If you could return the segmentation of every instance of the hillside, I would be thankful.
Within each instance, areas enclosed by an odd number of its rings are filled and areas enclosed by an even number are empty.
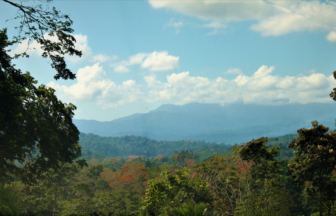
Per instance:
[[[85,157],[93,158],[94,153],[98,155],[104,154],[100,157],[127,157],[131,155],[142,156],[149,158],[150,157],[155,157],[159,154],[168,156],[184,150],[191,150],[199,154],[201,159],[205,159],[219,153],[227,152],[231,149],[232,145],[223,143],[219,144],[200,141],[181,140],[179,141],[161,141],[149,139],[145,137],[135,136],[111,137],[104,137],[92,134],[88,134],[80,133],[80,140],[79,144],[83,147],[83,151],[82,155]],[[289,158],[293,156],[292,150],[287,148],[289,143],[299,135],[295,134],[269,138],[268,146],[280,146],[281,155],[279,159]]]

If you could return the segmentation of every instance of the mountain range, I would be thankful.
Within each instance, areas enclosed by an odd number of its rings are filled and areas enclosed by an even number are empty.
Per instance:
[[[160,140],[203,140],[207,142],[211,142],[231,144],[246,142],[263,136],[268,137],[280,136],[288,134],[295,134],[298,129],[311,127],[311,121],[316,120],[321,124],[328,126],[331,130],[335,130],[335,118],[334,111],[336,107],[336,103],[289,104],[285,105],[272,106],[248,104],[237,103],[223,106],[216,104],[207,104],[194,103],[181,106],[168,104],[160,107],[147,113],[140,113],[121,118],[111,121],[102,122],[93,120],[83,120],[75,119],[73,120],[80,132],[91,133],[102,136],[123,136],[128,135],[143,136],[151,139]]]

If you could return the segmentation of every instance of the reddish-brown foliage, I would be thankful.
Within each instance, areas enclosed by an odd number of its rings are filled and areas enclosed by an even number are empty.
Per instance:
[[[189,159],[186,161],[187,167],[191,167],[195,164],[195,160],[193,159]]]
[[[163,158],[163,155],[162,154],[158,154],[156,158],[159,159]]]
[[[109,169],[103,169],[105,170],[101,173],[101,177],[104,178],[108,179],[110,181],[109,185],[114,188],[117,189],[121,189],[125,187],[128,182],[135,182],[141,179],[143,180],[147,179],[147,172],[146,168],[143,163],[139,162],[128,162],[127,164],[119,169],[115,172],[111,172]]]

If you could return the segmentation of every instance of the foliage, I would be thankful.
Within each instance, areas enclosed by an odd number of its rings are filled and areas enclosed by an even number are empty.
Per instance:
[[[289,215],[289,208],[292,204],[292,200],[288,198],[288,192],[285,186],[281,181],[282,176],[280,174],[282,170],[279,169],[279,162],[274,158],[280,155],[279,148],[274,146],[271,148],[266,145],[267,138],[262,137],[258,139],[250,141],[245,145],[240,147],[238,152],[240,157],[244,160],[251,163],[251,178],[244,182],[247,187],[246,192],[240,198],[238,201],[236,211],[236,215]]]
[[[210,193],[208,184],[200,179],[196,178],[191,178],[190,173],[190,169],[186,168],[182,168],[181,170],[173,171],[166,170],[161,173],[162,178],[157,178],[149,181],[149,187],[147,190],[146,195],[144,201],[144,205],[142,209],[146,215],[158,215],[162,213],[168,214],[173,208],[178,208],[180,204],[190,202],[194,204],[201,203],[205,203],[210,205],[212,201],[212,197]]]
[[[54,90],[43,85],[35,88],[36,81],[29,73],[23,74],[11,64],[11,59],[7,54],[5,48],[13,43],[8,41],[6,33],[6,29],[0,31],[0,99],[3,103],[0,107],[0,159],[0,171],[2,174],[0,178],[7,176],[11,173],[17,172],[21,174],[23,182],[34,182],[35,177],[42,177],[41,174],[51,168],[57,169],[60,163],[73,163],[73,160],[80,156],[81,152],[81,148],[78,144],[78,138],[79,132],[73,123],[72,120],[76,107],[72,104],[66,104],[57,99]],[[15,162],[24,163],[23,168],[16,167]],[[85,163],[81,159],[78,163]]]
[[[174,162],[177,162],[181,168],[186,166],[191,167],[194,162],[194,161],[198,160],[198,158],[197,154],[192,151],[184,150],[183,150],[179,153],[174,155],[173,158]]]
[[[336,88],[333,89],[333,90],[329,95],[335,102],[336,100]],[[334,70],[333,75],[336,80],[336,71],[335,72]]]
[[[336,185],[336,182],[333,177],[332,173],[336,165],[336,133],[327,133],[329,128],[319,124],[316,122],[312,122],[313,128],[303,129],[298,130],[299,137],[290,143],[289,148],[294,148],[295,157],[292,163],[288,165],[294,181],[298,186],[302,186],[306,185],[308,195],[319,194],[320,209],[319,211],[321,216],[323,209],[323,203],[335,199],[336,195],[335,189]]]
[[[172,215],[179,216],[201,216],[210,215],[208,209],[208,205],[204,203],[200,203],[194,204],[190,202],[188,202],[183,205],[182,205],[178,208],[172,209]]]
[[[22,207],[24,207],[19,204],[19,199],[17,191],[15,189],[15,185],[13,184],[3,184],[5,185],[0,184],[0,215],[12,215],[17,214]]]
[[[51,168],[46,172],[43,173],[43,178],[39,179],[36,184],[32,185],[24,185],[21,190],[25,195],[22,201],[26,204],[25,213],[28,214],[33,214],[46,213],[54,215],[62,209],[62,204],[60,204],[60,200],[64,199],[68,194],[69,185],[71,184],[70,180],[72,176],[78,172],[78,170],[82,168],[82,166],[78,165],[64,163],[59,166],[61,167],[56,170]]]
[[[90,154],[89,151],[90,151],[92,155],[96,153],[102,153],[108,157],[123,157],[131,155],[143,156],[148,158],[151,157],[155,157],[159,154],[164,155],[170,155],[177,154],[173,151],[180,152],[183,150],[190,150],[196,153],[204,152],[203,154],[199,154],[199,160],[201,161],[210,157],[214,155],[213,153],[218,153],[223,151],[228,150],[232,147],[231,145],[212,143],[207,143],[203,141],[190,141],[186,140],[172,141],[160,141],[149,139],[145,137],[137,136],[104,137],[92,134],[80,133],[79,137],[80,137],[79,143],[83,148],[84,151],[87,150],[86,154]],[[92,159],[92,156],[88,156],[88,158]]]
[[[123,215],[134,216],[138,215],[141,204],[141,199],[139,195],[134,193],[129,193],[131,192],[123,190],[119,190],[117,191],[107,191],[98,193],[93,199],[94,204],[96,209],[95,212],[100,214],[101,215],[111,215],[116,216]]]
[[[82,52],[75,49],[75,43],[76,41],[74,36],[70,34],[74,31],[71,27],[73,22],[68,15],[64,15],[54,7],[50,9],[47,7],[44,8],[42,4],[34,6],[25,6],[22,4],[18,4],[8,0],[2,0],[18,9],[17,16],[13,19],[20,19],[20,25],[16,27],[19,33],[14,39],[15,43],[21,43],[28,38],[28,49],[30,40],[34,40],[41,45],[41,49],[43,50],[42,57],[49,57],[51,61],[51,66],[58,72],[54,77],[56,80],[60,78],[67,79],[75,79],[76,77],[67,67],[64,58],[64,54],[81,56]],[[15,59],[20,56],[25,57],[29,57],[28,53],[24,52],[14,56]],[[21,34],[25,35],[22,38]]]
[[[238,153],[239,147],[235,145],[231,150],[231,156],[215,156],[204,162],[194,165],[195,176],[202,179],[207,182],[209,182],[209,187],[214,198],[214,209],[221,214],[229,215],[233,215],[237,200],[245,190],[244,188],[243,181],[246,178],[250,178],[249,171],[252,163],[246,163],[239,157]]]

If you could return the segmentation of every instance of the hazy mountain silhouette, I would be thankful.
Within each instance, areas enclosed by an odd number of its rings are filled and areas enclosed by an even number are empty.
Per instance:
[[[91,133],[103,136],[121,136],[128,135],[145,136],[152,139],[161,140],[202,140],[220,143],[239,143],[263,136],[278,136],[296,133],[297,129],[311,127],[310,122],[316,120],[334,130],[335,126],[335,118],[334,111],[336,107],[336,103],[325,104],[319,103],[270,106],[247,104],[233,104],[225,106],[221,106],[217,104],[204,104],[194,103],[181,106],[171,105],[163,105],[156,109],[144,114],[136,114],[107,122],[102,122],[91,120],[80,120],[74,119],[74,122],[80,131],[86,133]]]

